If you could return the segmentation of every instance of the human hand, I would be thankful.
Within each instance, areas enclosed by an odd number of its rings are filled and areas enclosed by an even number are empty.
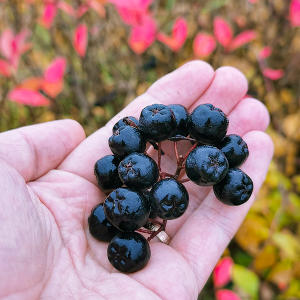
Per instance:
[[[0,184],[1,188],[0,233],[0,298],[11,299],[178,299],[196,299],[220,256],[240,225],[251,205],[264,179],[272,156],[273,146],[271,139],[263,132],[269,124],[269,115],[264,105],[255,99],[245,98],[247,83],[245,77],[236,69],[229,67],[222,67],[214,72],[208,64],[200,61],[194,61],[165,76],[152,85],[147,92],[132,102],[105,126],[86,139],[83,130],[77,122],[69,120],[56,121],[17,129],[0,134]],[[182,104],[190,110],[203,103],[211,103],[220,108],[228,115],[230,122],[228,133],[240,134],[248,144],[250,155],[241,168],[252,178],[254,185],[253,195],[247,203],[237,207],[226,206],[216,199],[211,188],[198,186],[190,182],[184,183],[190,195],[189,207],[183,216],[168,223],[166,231],[171,238],[170,245],[161,243],[155,239],[151,241],[151,259],[145,268],[138,272],[127,275],[118,272],[109,264],[106,253],[107,244],[94,240],[88,232],[87,219],[92,208],[97,204],[104,201],[105,195],[97,188],[93,170],[96,160],[110,153],[107,141],[111,133],[112,126],[120,118],[131,115],[138,117],[142,108],[152,103],[175,104]],[[162,168],[175,164],[173,150],[167,142],[162,146],[166,153],[163,157]]]

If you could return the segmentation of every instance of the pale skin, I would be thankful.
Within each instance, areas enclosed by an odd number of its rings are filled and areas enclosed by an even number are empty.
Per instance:
[[[230,67],[222,67],[215,71],[206,63],[199,61],[193,61],[163,77],[151,86],[146,93],[140,96],[126,107],[105,126],[87,138],[82,128],[77,122],[70,120],[62,120],[25,127],[5,132],[0,134],[0,184],[1,188],[0,231],[0,299],[159,299],[196,299],[219,258],[239,227],[252,204],[265,177],[273,152],[272,140],[264,132],[269,122],[268,112],[262,103],[247,96],[247,81],[239,71]],[[189,208],[181,218],[168,222],[166,231],[171,238],[171,243],[166,245],[154,239],[151,242],[151,258],[147,266],[141,271],[128,275],[119,273],[109,264],[106,254],[107,244],[94,240],[88,232],[87,219],[92,208],[98,203],[104,201],[106,195],[97,188],[93,170],[96,160],[111,153],[107,143],[112,127],[120,118],[131,115],[138,117],[142,108],[152,103],[175,104],[182,104],[190,110],[203,103],[211,103],[220,108],[229,116],[230,124],[228,132],[241,135],[248,144],[250,154],[248,159],[241,168],[254,180],[254,193],[247,203],[238,207],[225,206],[215,198],[211,188],[202,188],[189,182],[184,183],[190,195]],[[163,144],[163,148],[166,153],[162,158],[162,167],[172,171],[176,162],[173,148],[168,144]]]

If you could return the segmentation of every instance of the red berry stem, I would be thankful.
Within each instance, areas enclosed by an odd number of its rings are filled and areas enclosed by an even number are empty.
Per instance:
[[[178,166],[179,163],[179,157],[177,145],[177,141],[175,141],[174,144],[174,150],[176,158],[177,164]]]
[[[152,230],[145,229],[139,228],[137,231],[137,232],[149,234],[151,235],[153,232]]]
[[[167,222],[167,220],[163,220],[163,222],[158,230],[152,232],[150,236],[147,239],[148,242],[152,241],[150,240],[152,239],[160,233],[160,232],[165,230]]]
[[[190,179],[188,178],[183,178],[185,179],[178,180],[178,182],[183,183],[190,181]]]

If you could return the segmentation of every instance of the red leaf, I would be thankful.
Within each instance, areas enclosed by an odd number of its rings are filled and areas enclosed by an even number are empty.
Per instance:
[[[8,98],[12,101],[13,101],[27,105],[34,106],[48,106],[50,103],[49,99],[48,99],[39,93],[39,92],[21,88],[15,88],[9,93]]]
[[[221,287],[227,284],[231,279],[231,275],[233,263],[232,259],[229,257],[225,257],[221,259],[216,266],[213,272],[213,280],[215,287]]]
[[[63,82],[62,80],[57,82],[49,82],[45,80],[42,83],[41,89],[48,95],[53,98],[54,98],[59,94],[60,94],[63,88]]]
[[[0,75],[2,75],[6,77],[9,77],[11,75],[11,71],[10,64],[8,63],[4,60],[0,59]]]
[[[133,27],[130,34],[129,41],[129,45],[133,51],[140,55],[142,53],[154,42],[156,34],[156,25],[154,20],[149,17],[142,25]]]
[[[73,17],[75,17],[76,16],[76,12],[74,8],[68,3],[64,1],[60,1],[57,6],[57,7],[63,11],[67,14]]]
[[[59,57],[52,61],[52,62],[45,71],[44,73],[44,77],[47,82],[51,82],[54,83],[62,80],[65,71],[66,65],[66,59],[62,57]]]
[[[263,71],[263,75],[268,78],[272,80],[277,80],[283,77],[284,73],[285,72],[281,69],[277,69],[265,68]]]
[[[162,33],[158,33],[157,38],[160,41],[165,44],[174,51],[176,52],[180,50],[180,49],[183,45],[186,39],[187,35],[187,24],[184,18],[178,18],[175,22],[173,26],[172,32],[172,36],[170,37]]]
[[[289,11],[289,18],[292,26],[295,27],[300,26],[300,0],[292,0],[290,4]]]
[[[229,48],[230,48],[231,51],[236,49],[242,46],[247,43],[248,43],[256,38],[256,32],[252,30],[248,30],[239,34],[233,39],[231,44]]]
[[[3,31],[1,36],[0,39],[0,48],[2,55],[8,59],[12,59],[11,58],[13,54],[13,48],[14,34],[11,29],[7,29]]]
[[[216,299],[219,300],[241,300],[239,296],[235,293],[230,290],[222,289],[224,290],[217,290],[216,293]]]
[[[73,38],[73,44],[76,51],[81,57],[85,56],[88,39],[88,34],[87,27],[85,24],[82,24],[78,25],[75,31]]]
[[[110,0],[110,2],[114,4],[118,12],[124,23],[134,26],[141,26],[144,22],[144,18],[149,16],[148,9],[153,0],[126,0],[128,1],[120,0]]]
[[[230,25],[222,18],[220,17],[216,17],[214,20],[214,34],[219,43],[225,48],[229,47],[233,37],[232,29]]]
[[[272,53],[272,48],[268,46],[265,47],[259,52],[258,57],[261,59],[265,59],[269,57]]]
[[[45,4],[41,20],[40,21],[41,25],[45,27],[46,28],[50,28],[52,24],[57,13],[57,5],[53,3],[49,3]]]
[[[23,89],[35,91],[39,91],[41,88],[43,82],[43,78],[37,77],[32,77],[25,80],[19,85],[16,87],[19,89]]]
[[[216,46],[216,42],[213,36],[205,33],[198,33],[195,38],[193,44],[193,49],[195,56],[199,57],[200,58],[204,58],[208,56],[214,51]]]

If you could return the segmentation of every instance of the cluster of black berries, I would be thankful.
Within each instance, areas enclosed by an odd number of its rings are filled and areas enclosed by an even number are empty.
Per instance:
[[[237,167],[245,161],[249,154],[247,144],[239,135],[226,135],[229,122],[224,112],[210,104],[199,105],[189,114],[183,105],[170,105],[154,104],[143,108],[139,120],[133,117],[126,117],[118,121],[113,128],[113,134],[109,139],[109,146],[114,155],[108,155],[98,160],[95,165],[95,173],[99,186],[104,192],[109,193],[105,201],[94,208],[89,218],[89,231],[97,240],[109,242],[107,253],[109,261],[117,269],[123,272],[134,272],[144,267],[150,258],[150,252],[149,241],[165,228],[167,220],[175,219],[181,216],[187,209],[189,200],[188,192],[182,183],[190,180],[201,186],[213,186],[214,193],[219,200],[228,205],[240,205],[247,201],[251,195],[253,188],[253,184],[251,178]],[[177,167],[175,174],[169,174],[161,171],[161,157],[164,153],[160,143],[164,140],[174,141],[174,157],[176,157]],[[185,155],[178,154],[177,143],[182,140],[189,141],[191,147]],[[151,144],[158,153],[157,162],[145,153],[147,141]],[[138,232],[150,234],[148,240]],[[159,228],[153,229],[152,224],[159,224]],[[188,178],[183,179],[184,169]]]

